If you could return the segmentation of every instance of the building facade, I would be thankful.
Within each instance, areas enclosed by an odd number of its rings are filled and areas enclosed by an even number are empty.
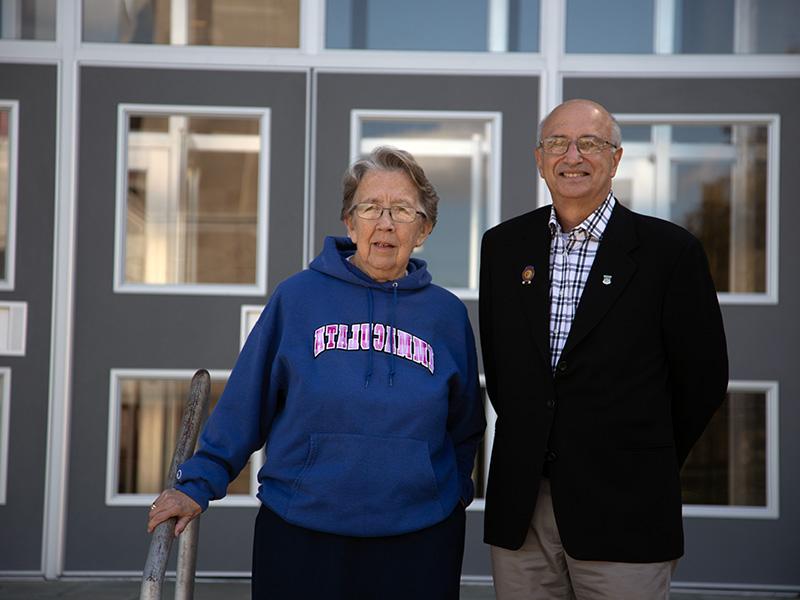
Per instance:
[[[0,575],[129,575],[141,571],[147,547],[146,508],[160,489],[172,449],[189,380],[195,368],[209,368],[216,400],[247,332],[278,282],[309,264],[326,235],[340,235],[341,174],[349,163],[380,143],[401,146],[417,156],[440,193],[440,223],[419,254],[428,261],[435,280],[465,301],[477,332],[477,281],[480,235],[494,224],[550,202],[533,161],[537,122],[563,99],[585,97],[604,103],[621,122],[625,152],[613,187],[619,199],[634,210],[673,220],[699,236],[709,256],[728,334],[731,374],[728,398],[682,471],[687,552],[675,575],[676,585],[800,590],[800,434],[800,316],[800,245],[791,226],[799,220],[796,136],[800,137],[800,3],[790,0],[460,0],[389,2],[364,0],[2,0],[0,15],[0,533]],[[264,456],[258,452],[230,489],[203,517],[198,571],[210,575],[248,575],[257,469]],[[482,498],[494,421],[487,402],[489,428],[474,469],[478,499],[469,509],[464,578],[489,581],[488,551],[482,543]]]

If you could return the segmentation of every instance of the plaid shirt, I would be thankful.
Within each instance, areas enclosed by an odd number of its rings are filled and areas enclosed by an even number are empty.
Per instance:
[[[555,209],[551,207],[549,225],[551,237],[549,268],[550,278],[550,342],[551,366],[554,371],[566,342],[576,311],[604,231],[616,202],[612,192],[608,193],[607,199],[579,225],[567,233],[563,232],[557,219]]]

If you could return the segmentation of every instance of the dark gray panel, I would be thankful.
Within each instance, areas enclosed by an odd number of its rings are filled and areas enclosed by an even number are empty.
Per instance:
[[[302,267],[306,80],[306,73],[94,68],[81,68],[78,225],[76,282],[72,438],[70,458],[69,506],[65,570],[141,570],[149,541],[145,531],[146,508],[109,508],[104,505],[109,376],[110,368],[187,368],[230,369],[239,351],[240,305],[265,303],[266,297],[227,297],[113,294],[114,197],[116,154],[117,104],[122,103],[264,107],[271,108],[271,139],[269,213],[268,290]],[[204,517],[199,569],[245,571],[250,569],[250,543],[255,512],[251,509],[213,509]]]
[[[313,236],[316,252],[320,249],[325,235],[344,235],[345,229],[339,218],[342,197],[341,177],[348,164],[350,152],[350,111],[355,109],[466,111],[497,111],[502,113],[502,127],[501,216],[504,220],[536,208],[537,174],[533,152],[538,118],[539,81],[537,77],[523,76],[480,76],[326,73],[317,77],[317,124],[315,190],[315,229]],[[462,573],[470,575],[488,575],[490,571],[488,549],[483,543],[483,512],[470,512],[467,521],[467,540]],[[478,344],[477,302],[467,301],[467,306]]]
[[[685,518],[686,554],[675,576],[676,580],[800,586],[800,480],[797,476],[797,466],[800,462],[800,375],[797,368],[800,358],[797,343],[800,336],[800,241],[795,231],[800,215],[800,186],[795,174],[800,163],[800,150],[795,142],[800,136],[800,79],[604,79],[576,78],[564,80],[564,98],[590,97],[617,113],[744,113],[779,114],[781,119],[780,174],[780,197],[779,304],[775,306],[723,306],[731,365],[731,379],[756,379],[777,380],[780,387],[780,520],[711,519]]]
[[[3,539],[15,542],[0,544],[0,570],[41,570],[41,549],[47,437],[52,292],[57,96],[57,70],[55,66],[1,64],[0,69],[0,98],[19,100],[19,123],[16,262],[15,291],[0,291],[0,300],[28,302],[28,314],[26,353],[24,357],[0,357],[0,364],[11,367],[12,373],[9,454],[6,504],[0,507],[0,529]]]

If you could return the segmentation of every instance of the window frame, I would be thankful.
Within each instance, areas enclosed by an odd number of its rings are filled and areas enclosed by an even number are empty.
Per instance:
[[[196,371],[189,369],[143,369],[111,368],[109,376],[109,401],[108,434],[106,465],[105,505],[111,507],[134,506],[150,506],[154,497],[154,493],[135,493],[127,494],[118,492],[120,424],[121,379],[166,379],[190,381]],[[259,506],[260,502],[256,496],[258,489],[258,472],[263,464],[265,455],[262,447],[250,456],[250,492],[246,494],[230,494],[221,499],[211,501],[210,505],[228,508]],[[227,380],[230,375],[230,370],[213,369],[208,371],[212,380]]]
[[[5,278],[0,279],[0,291],[13,291],[15,287],[16,246],[18,195],[18,182],[17,177],[18,171],[19,117],[19,100],[0,99],[0,110],[8,109],[8,132],[9,140],[8,157],[9,161],[8,168],[8,196],[7,219],[6,274]]]
[[[712,113],[708,114],[652,113],[615,113],[614,116],[621,125],[743,125],[765,126],[767,131],[766,215],[765,272],[765,292],[718,292],[719,303],[723,305],[776,305],[779,300],[779,212],[780,200],[779,193],[780,171],[780,114],[738,114]],[[672,157],[664,157],[664,161],[671,165]],[[654,139],[649,143],[655,147],[659,141]],[[624,138],[621,145],[625,148]],[[657,170],[658,157],[656,157]]]
[[[777,520],[780,516],[779,506],[780,486],[779,455],[780,442],[779,437],[779,385],[777,381],[757,380],[730,380],[727,392],[740,392],[763,393],[765,397],[764,402],[766,433],[766,507],[744,506],[683,504],[683,517],[696,518],[756,519]]]
[[[0,312],[8,312],[9,329],[8,336],[8,348],[4,349],[2,344],[0,344],[0,356],[12,356],[23,357],[26,353],[27,329],[27,302],[17,301],[0,301]],[[16,345],[12,344],[16,341]]]
[[[271,108],[267,107],[247,107],[119,103],[117,110],[117,132],[115,198],[114,264],[113,293],[222,296],[264,296],[267,290],[268,247],[269,225],[270,151]],[[125,281],[126,236],[127,232],[128,142],[130,117],[143,115],[164,117],[177,116],[218,118],[233,117],[246,117],[259,119],[260,133],[259,165],[257,199],[255,283],[251,284],[164,284],[130,283]]]
[[[485,231],[501,222],[502,154],[502,137],[503,115],[500,111],[417,110],[389,109],[369,109],[355,108],[350,111],[350,127],[349,164],[353,164],[360,157],[359,144],[362,139],[362,121],[372,119],[382,119],[402,122],[423,121],[457,121],[480,120],[489,123],[492,129],[490,147],[486,203],[485,210],[485,228],[483,232],[476,229],[470,233],[470,249],[467,267],[470,279],[474,279],[475,286],[449,287],[445,288],[464,301],[478,300],[478,280],[481,237]]]

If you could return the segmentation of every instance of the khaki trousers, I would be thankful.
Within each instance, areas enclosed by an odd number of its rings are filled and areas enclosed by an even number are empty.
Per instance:
[[[492,569],[497,600],[668,600],[671,577],[678,560],[658,563],[629,563],[576,560],[567,555],[562,546],[553,511],[549,480],[542,479],[533,518],[523,546],[517,551],[491,546]]]

